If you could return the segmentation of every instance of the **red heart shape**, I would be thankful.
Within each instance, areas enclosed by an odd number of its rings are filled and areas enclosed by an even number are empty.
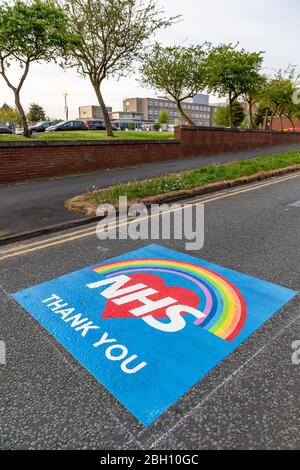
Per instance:
[[[160,300],[167,297],[171,297],[176,300],[178,304],[196,308],[199,306],[200,300],[197,294],[190,290],[185,288],[165,285],[164,280],[158,276],[150,274],[134,274],[128,276],[132,279],[121,288],[125,288],[140,283],[144,283],[147,287],[152,288],[159,292],[150,296],[149,298],[154,301]],[[142,306],[141,302],[137,300],[127,304],[119,306],[115,304],[112,300],[108,300],[102,318],[106,319],[119,318],[137,318],[129,311]],[[166,308],[161,308],[161,309],[154,311],[151,315],[156,318],[167,318],[166,313]]]

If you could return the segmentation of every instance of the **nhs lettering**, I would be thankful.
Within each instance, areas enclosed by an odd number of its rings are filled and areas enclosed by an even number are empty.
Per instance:
[[[120,275],[110,279],[106,279],[87,286],[92,289],[99,288],[109,285],[111,286],[101,293],[102,296],[112,301],[112,303],[118,306],[127,306],[127,312],[136,317],[139,317],[149,325],[158,330],[170,333],[174,333],[183,329],[186,324],[181,314],[191,314],[198,320],[202,320],[206,317],[202,312],[190,306],[178,304],[178,300],[173,297],[164,297],[157,300],[150,299],[150,296],[155,296],[160,293],[157,289],[149,288],[145,283],[137,283],[132,285],[128,285],[135,278],[124,275]],[[170,319],[170,323],[164,323],[156,319],[152,314],[165,309],[165,315]],[[134,307],[135,302],[139,302],[142,306]],[[126,285],[129,287],[124,287]]]
[[[92,269],[102,276],[100,281],[86,285],[90,289],[99,289],[99,295],[108,300],[101,318],[139,318],[151,327],[166,333],[175,333],[184,329],[188,320],[184,317],[189,316],[193,317],[194,324],[229,342],[233,341],[238,335],[246,322],[246,304],[242,295],[235,286],[219,274],[206,268],[191,263],[161,259],[138,259],[113,263]],[[192,281],[195,288],[194,290],[176,286],[168,286],[162,277],[163,273],[171,274]]]

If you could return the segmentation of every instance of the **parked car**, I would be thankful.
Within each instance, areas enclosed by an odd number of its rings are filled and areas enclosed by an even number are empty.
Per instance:
[[[7,127],[0,127],[0,134],[11,134],[13,133],[12,130]]]
[[[30,133],[36,132],[37,133],[45,132],[46,129],[51,126],[55,125],[55,123],[51,121],[43,121],[39,122],[33,126],[32,125],[29,129]]]
[[[21,127],[16,127],[14,132],[16,136],[17,135],[23,135],[24,133],[24,129]]]
[[[86,125],[84,121],[79,121],[73,120],[75,121],[64,121],[53,126],[48,127],[45,131],[46,132],[56,132],[61,131],[59,132],[72,131],[85,131],[89,130],[88,126]]]
[[[101,131],[106,129],[103,122],[100,120],[89,120],[85,122],[89,129],[92,130],[97,130]]]
[[[106,130],[105,124],[100,120],[89,120],[84,122],[86,123],[86,124],[90,130],[93,130],[102,131]],[[113,131],[117,131],[119,130],[117,126],[112,125],[112,129]]]

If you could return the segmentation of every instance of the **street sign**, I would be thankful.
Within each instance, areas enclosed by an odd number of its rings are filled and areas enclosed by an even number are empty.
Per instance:
[[[296,295],[295,291],[266,282],[190,256],[155,245],[149,246],[16,293],[12,296],[45,328],[130,411],[146,426],[150,424],[250,336],[258,328]]]

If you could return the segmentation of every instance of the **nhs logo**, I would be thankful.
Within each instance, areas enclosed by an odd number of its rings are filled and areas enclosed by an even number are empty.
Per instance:
[[[14,294],[14,299],[47,330],[105,387],[140,421],[146,426],[154,421],[273,315],[294,296],[296,292],[213,264],[202,260],[155,245],[146,247],[50,281]]]

